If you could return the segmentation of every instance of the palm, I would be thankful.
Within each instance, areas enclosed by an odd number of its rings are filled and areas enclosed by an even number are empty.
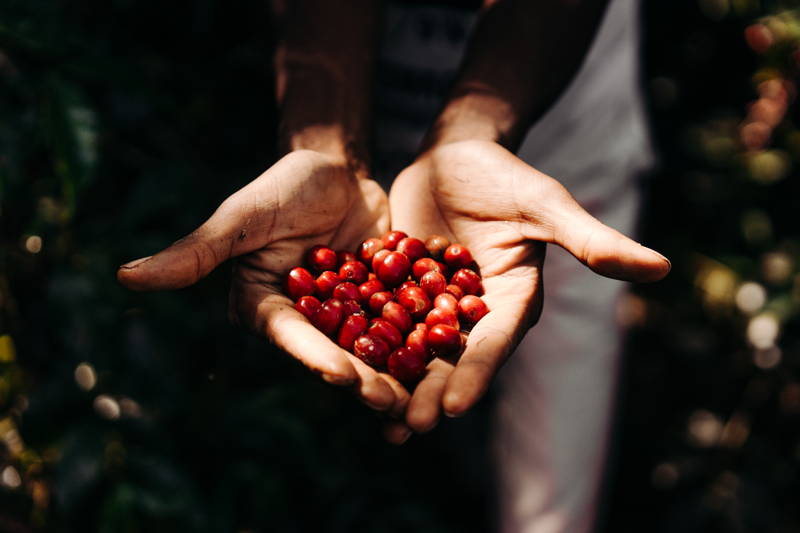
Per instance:
[[[462,414],[484,393],[495,373],[538,317],[542,306],[542,268],[546,242],[556,243],[566,248],[589,267],[603,275],[625,279],[647,280],[663,277],[668,269],[657,255],[601,224],[582,209],[557,181],[535,170],[498,145],[488,142],[469,141],[445,145],[428,151],[398,176],[390,195],[393,226],[414,235],[442,234],[470,249],[481,271],[485,289],[484,299],[491,310],[472,330],[464,353],[457,364],[439,359],[434,360],[425,379],[418,385],[408,407],[407,420],[412,428],[423,431],[434,425],[442,409],[451,414]]]
[[[388,202],[381,188],[372,180],[356,179],[344,164],[318,152],[298,151],[287,155],[256,179],[226,200],[205,224],[191,234],[160,253],[131,267],[121,267],[117,277],[128,287],[141,290],[172,289],[193,284],[226,260],[235,258],[229,304],[229,313],[232,320],[265,337],[330,382],[342,384],[354,384],[356,392],[365,402],[376,408],[402,411],[407,397],[405,390],[388,375],[378,373],[339,347],[312,326],[293,306],[282,290],[283,279],[290,269],[302,263],[304,253],[314,244],[326,244],[335,249],[354,250],[362,239],[384,232],[388,227]]]

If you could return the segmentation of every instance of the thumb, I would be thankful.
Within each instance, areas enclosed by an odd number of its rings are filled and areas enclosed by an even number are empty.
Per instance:
[[[117,278],[120,283],[130,289],[139,291],[174,289],[182,288],[193,284],[207,275],[220,264],[228,259],[252,251],[264,243],[257,242],[253,235],[248,235],[248,226],[254,217],[250,217],[235,195],[222,204],[212,216],[196,230],[155,255],[135,260],[120,266],[117,272]]]
[[[551,213],[549,224],[552,229],[552,242],[564,248],[593,271],[606,277],[635,282],[648,282],[660,280],[668,274],[671,268],[671,264],[668,259],[659,253],[636,242],[610,227],[602,223],[587,212],[564,190],[566,194],[555,206]]]

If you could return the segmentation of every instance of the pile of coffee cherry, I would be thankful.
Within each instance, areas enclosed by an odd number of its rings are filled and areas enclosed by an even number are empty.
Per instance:
[[[370,366],[387,371],[401,382],[412,386],[424,376],[427,363],[434,357],[456,357],[463,351],[468,330],[490,311],[481,298],[484,288],[470,250],[439,235],[430,236],[425,242],[400,231],[390,231],[381,238],[370,238],[361,243],[356,252],[338,251],[322,245],[313,246],[306,254],[306,267],[296,267],[287,274],[285,289],[295,306],[313,325]]]

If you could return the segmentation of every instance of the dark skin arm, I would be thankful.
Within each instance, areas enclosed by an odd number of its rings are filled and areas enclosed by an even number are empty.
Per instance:
[[[407,408],[405,422],[390,423],[385,430],[388,440],[401,443],[411,431],[424,432],[434,427],[442,414],[461,417],[482,397],[499,369],[540,316],[543,298],[543,265],[546,242],[562,246],[593,271],[606,277],[639,282],[660,280],[669,272],[670,264],[664,257],[599,222],[582,208],[557,180],[538,171],[513,155],[528,129],[554,102],[574,76],[588,50],[605,10],[606,1],[536,1],[499,0],[486,7],[473,35],[467,56],[448,100],[427,137],[416,161],[399,175],[392,188],[390,200],[394,228],[416,235],[442,234],[469,247],[480,268],[486,292],[484,299],[491,310],[471,332],[464,353],[457,362],[434,359],[414,392]]]
[[[388,201],[380,186],[370,179],[366,148],[370,83],[379,4],[370,0],[336,3],[319,0],[290,1],[282,13],[287,31],[281,40],[276,59],[277,96],[281,114],[280,147],[284,156],[263,174],[224,201],[217,210],[199,229],[157,254],[122,266],[117,273],[121,283],[134,290],[159,290],[180,288],[193,284],[227,260],[234,260],[229,305],[230,319],[279,346],[328,382],[351,387],[360,400],[376,409],[402,415],[409,393],[389,375],[379,373],[337,346],[299,314],[281,288],[287,271],[302,262],[305,251],[315,244],[326,244],[336,249],[354,250],[361,240],[389,229]]]

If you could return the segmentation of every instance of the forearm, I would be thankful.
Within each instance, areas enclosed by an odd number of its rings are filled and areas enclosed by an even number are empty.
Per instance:
[[[345,2],[332,2],[328,0],[296,0],[287,2],[281,25],[284,32],[275,57],[276,91],[281,121],[279,139],[283,151],[311,149],[343,157],[358,171],[366,169],[366,162],[372,73],[380,14],[380,2],[371,0],[356,0]]]
[[[447,102],[425,141],[425,147],[470,139],[494,140],[513,151],[517,148],[528,129],[552,104],[574,76],[588,51],[606,7],[607,0],[499,0],[484,9],[471,39],[467,54]]]

